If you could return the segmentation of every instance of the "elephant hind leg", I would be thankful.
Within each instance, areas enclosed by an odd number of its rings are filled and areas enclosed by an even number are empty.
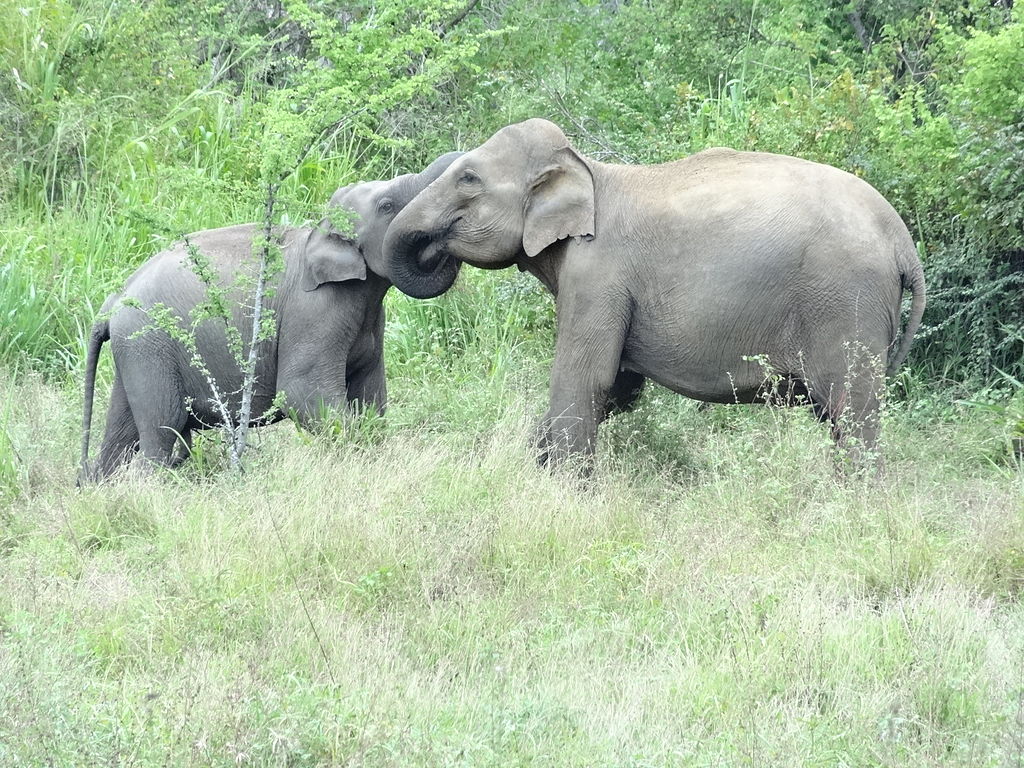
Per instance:
[[[880,427],[881,377],[872,378],[843,384],[836,384],[823,393],[812,391],[811,396],[815,414],[821,422],[827,420],[830,424],[832,437],[842,458],[848,460],[856,468],[863,468],[875,463],[877,445]]]
[[[114,381],[107,415],[104,437],[94,472],[95,479],[100,480],[107,478],[120,467],[128,463],[138,447],[139,433],[121,378],[117,375]]]
[[[173,370],[157,368],[148,372],[147,378],[137,377],[125,386],[138,429],[139,449],[149,464],[164,467],[175,466],[175,449],[186,436],[189,419],[185,393]]]
[[[602,421],[615,414],[628,412],[633,409],[643,390],[646,380],[642,374],[633,371],[622,369],[617,374],[607,395],[607,401],[601,419]]]

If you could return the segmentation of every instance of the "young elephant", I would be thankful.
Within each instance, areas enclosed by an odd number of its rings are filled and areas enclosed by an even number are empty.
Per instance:
[[[597,426],[611,409],[629,407],[647,377],[685,396],[709,402],[753,402],[776,386],[785,401],[800,396],[812,403],[821,418],[832,420],[835,440],[855,452],[875,446],[884,369],[894,370],[907,354],[925,305],[924,278],[913,240],[896,211],[866,182],[832,167],[780,155],[712,149],[675,162],[652,166],[610,165],[588,159],[572,148],[560,128],[545,120],[534,119],[505,128],[457,161],[392,222],[383,247],[395,287],[417,298],[438,295],[453,283],[459,261],[490,269],[515,265],[536,275],[557,297],[557,337],[548,411],[541,426],[541,460],[593,453]],[[900,334],[900,301],[906,289],[913,295],[909,322]]]
[[[315,228],[288,229],[283,236],[284,272],[276,278],[276,291],[264,302],[272,312],[277,334],[259,347],[251,412],[255,420],[268,411],[279,391],[285,395],[285,409],[305,424],[315,420],[324,408],[338,408],[357,401],[383,411],[387,403],[382,351],[384,323],[383,298],[391,284],[381,253],[386,229],[396,214],[460,155],[449,152],[423,171],[386,181],[363,182],[337,190],[329,206],[354,212],[354,239],[340,233],[327,217]],[[218,425],[223,421],[211,401],[211,389],[203,375],[191,363],[188,351],[163,330],[154,329],[147,309],[161,303],[188,324],[190,311],[207,298],[205,288],[188,263],[186,244],[181,243],[152,257],[129,278],[123,291],[108,297],[101,311],[102,319],[93,326],[87,356],[81,479],[108,477],[138,449],[153,464],[170,465],[179,439],[189,448],[192,430]],[[191,234],[186,240],[210,260],[223,285],[229,285],[238,271],[253,263],[253,238],[260,235],[261,225],[245,224]],[[229,349],[222,321],[205,320],[195,330],[196,346],[220,392],[227,393],[232,413],[238,413],[243,374]],[[116,370],[103,445],[94,471],[87,466],[96,366],[102,342],[110,340]],[[252,321],[237,288],[232,295],[234,323],[246,341],[251,337]],[[132,299],[139,307],[123,305],[122,299]]]

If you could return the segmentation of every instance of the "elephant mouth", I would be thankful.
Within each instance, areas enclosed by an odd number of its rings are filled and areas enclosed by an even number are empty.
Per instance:
[[[421,271],[426,274],[432,273],[439,268],[445,259],[453,258],[447,248],[446,242],[442,241],[431,241],[425,246],[418,259],[418,266]]]

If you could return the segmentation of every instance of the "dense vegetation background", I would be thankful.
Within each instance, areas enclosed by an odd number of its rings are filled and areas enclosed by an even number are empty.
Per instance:
[[[740,765],[1011,765],[1024,752],[1024,611],[1024,504],[1013,440],[1024,434],[1024,9],[1010,0],[439,0],[354,2],[247,0],[5,0],[0,6],[0,764]],[[582,489],[536,471],[526,451],[529,420],[542,409],[554,333],[551,300],[525,275],[466,270],[450,294],[424,303],[390,294],[387,349],[393,407],[387,420],[331,439],[269,429],[245,479],[222,472],[212,436],[182,472],[74,492],[85,337],[101,302],[134,268],[172,239],[198,229],[260,219],[268,183],[282,180],[277,214],[284,223],[316,218],[336,186],[419,169],[442,152],[474,147],[503,125],[537,115],[557,121],[583,152],[603,160],[653,164],[716,145],[789,153],[832,164],[868,179],[895,205],[919,243],[930,303],[909,363],[894,381],[886,431],[887,479],[868,487],[836,481],[823,432],[804,413],[720,407],[706,411],[653,387],[637,411],[603,428],[600,480]],[[109,390],[111,362],[104,354],[99,391]]]
[[[994,383],[996,367],[1020,378],[1024,371],[1024,195],[1024,27],[1010,0],[883,0],[853,3],[750,0],[710,3],[660,2],[433,2],[423,3],[161,2],[129,3],[90,1],[3,4],[3,77],[0,81],[0,196],[4,203],[4,317],[13,324],[0,349],[6,363],[22,360],[49,373],[74,370],[93,308],[165,236],[257,217],[265,180],[289,169],[308,140],[314,149],[289,180],[291,218],[309,216],[341,182],[418,169],[444,150],[473,147],[506,123],[541,114],[561,123],[583,150],[600,158],[649,163],[668,160],[714,145],[791,153],[836,165],[865,177],[894,203],[919,241],[931,290],[929,314],[912,362],[918,380]]]

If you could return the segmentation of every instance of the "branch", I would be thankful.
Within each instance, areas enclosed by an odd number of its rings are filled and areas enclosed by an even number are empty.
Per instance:
[[[449,33],[468,16],[471,11],[479,4],[479,0],[469,0],[462,10],[457,13],[454,17],[447,22],[434,27],[434,31],[438,38],[439,42],[444,40]],[[409,77],[413,77],[420,73],[426,62],[435,50],[435,46],[426,46],[421,53],[420,60],[416,63],[411,64],[405,68],[405,72]]]
[[[479,4],[479,0],[469,0],[462,10],[446,23],[441,26],[437,32],[439,39],[444,39],[447,35],[452,30],[465,19],[472,10]]]
[[[872,42],[868,33],[862,21],[859,8],[847,14],[847,19],[851,25],[865,53],[870,53]]]
[[[324,127],[312,137],[308,141],[300,152],[295,162],[286,170],[281,173],[276,180],[270,183],[275,191],[296,169],[300,167],[313,147],[329,138],[335,137],[351,119],[362,112],[367,111],[368,107],[362,107],[352,111]]]
[[[278,184],[269,184],[267,193],[264,222],[264,241],[262,245],[259,270],[254,294],[253,305],[252,328],[249,351],[244,370],[243,387],[238,421],[233,442],[233,452],[239,460],[246,447],[246,439],[251,416],[252,400],[256,382],[255,375],[259,345],[261,340],[263,305],[273,232],[273,215]]]

